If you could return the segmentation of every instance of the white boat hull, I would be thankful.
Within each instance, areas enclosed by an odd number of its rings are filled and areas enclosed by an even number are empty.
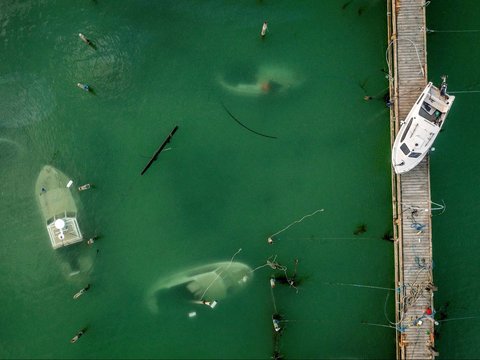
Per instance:
[[[423,91],[405,119],[396,137],[392,150],[392,164],[394,169],[397,174],[405,173],[411,170],[419,164],[428,153],[442,127],[455,98],[447,94],[442,95],[439,89],[430,82]]]

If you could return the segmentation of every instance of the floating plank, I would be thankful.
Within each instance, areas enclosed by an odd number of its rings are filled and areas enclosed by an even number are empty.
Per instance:
[[[152,164],[153,162],[157,160],[159,154],[170,141],[173,136],[177,130],[179,126],[175,126],[174,128],[167,137],[154,154],[142,171],[141,174],[142,175],[145,173]]]

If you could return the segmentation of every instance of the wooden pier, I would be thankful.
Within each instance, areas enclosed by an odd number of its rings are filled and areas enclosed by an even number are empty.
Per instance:
[[[395,299],[397,359],[433,359],[436,355],[434,348],[434,318],[426,314],[427,308],[434,309],[433,300],[432,255],[431,212],[429,163],[428,156],[416,168],[402,175],[396,175],[392,168],[392,199],[394,232],[395,280],[396,286]],[[391,145],[400,127],[400,122],[404,120],[427,83],[426,36],[426,11],[429,1],[423,0],[387,0],[387,13],[389,46],[387,52],[387,58],[389,62],[390,98],[393,103],[390,114],[391,120]]]

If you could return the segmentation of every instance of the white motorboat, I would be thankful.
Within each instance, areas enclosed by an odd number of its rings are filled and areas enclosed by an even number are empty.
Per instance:
[[[401,174],[409,171],[419,164],[429,151],[442,127],[450,109],[454,101],[455,97],[447,94],[446,76],[441,77],[443,81],[440,90],[430,82],[423,91],[405,119],[401,123],[401,127],[396,137],[392,151],[392,164],[396,173]]]

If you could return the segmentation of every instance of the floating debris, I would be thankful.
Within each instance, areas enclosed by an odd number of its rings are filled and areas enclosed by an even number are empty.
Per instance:
[[[367,225],[365,224],[360,224],[360,226],[359,224],[353,233],[355,235],[360,235],[366,232],[367,232]]]
[[[177,130],[179,126],[175,126],[174,128],[167,137],[161,145],[154,154],[142,171],[141,174],[142,175],[145,173],[152,164],[153,162],[157,160],[159,154],[163,149],[170,141],[173,136]]]

